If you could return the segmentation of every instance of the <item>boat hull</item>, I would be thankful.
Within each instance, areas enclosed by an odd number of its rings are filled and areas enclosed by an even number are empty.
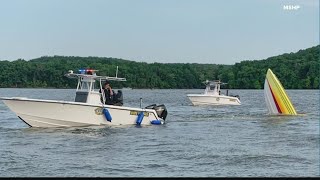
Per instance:
[[[222,96],[210,95],[188,94],[187,96],[194,106],[195,105],[241,105],[241,103],[238,98],[229,96]]]
[[[43,100],[38,99],[16,98],[1,98],[6,105],[23,121],[27,124],[32,127],[71,127],[80,126],[103,125],[130,125],[137,124],[137,120],[138,114],[142,111],[144,112],[144,116],[142,120],[141,125],[150,125],[152,120],[163,120],[157,116],[156,111],[152,109],[147,109],[133,108],[118,106],[106,105],[102,106],[84,103],[72,102],[65,101]],[[110,123],[107,119],[103,111],[104,107],[107,109],[112,119]]]

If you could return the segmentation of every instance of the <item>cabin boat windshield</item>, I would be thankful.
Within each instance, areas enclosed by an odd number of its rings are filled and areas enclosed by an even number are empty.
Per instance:
[[[95,80],[93,79],[89,79],[79,78],[78,82],[77,91],[94,91],[95,87],[96,88],[95,84]]]
[[[215,84],[210,84],[210,90],[214,90],[215,88]]]

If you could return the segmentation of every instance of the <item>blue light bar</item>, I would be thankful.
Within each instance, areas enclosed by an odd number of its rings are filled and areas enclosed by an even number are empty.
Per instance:
[[[79,69],[79,71],[81,74],[85,74],[86,70],[84,69]]]

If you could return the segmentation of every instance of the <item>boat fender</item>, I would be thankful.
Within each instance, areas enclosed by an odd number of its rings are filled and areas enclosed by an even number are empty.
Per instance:
[[[136,124],[139,125],[140,125],[142,121],[144,116],[144,112],[140,112],[137,117]]]
[[[161,123],[162,125],[161,120],[153,120],[152,119],[151,124],[157,125],[161,125]]]
[[[112,118],[111,115],[107,109],[108,108],[104,108],[103,111],[103,113],[105,117],[107,120],[107,121],[111,122]]]

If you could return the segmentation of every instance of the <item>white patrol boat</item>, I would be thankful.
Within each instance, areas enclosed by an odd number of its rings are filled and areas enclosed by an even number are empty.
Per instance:
[[[206,86],[205,90],[203,94],[187,94],[187,96],[194,106],[195,105],[241,105],[240,98],[238,95],[234,96],[228,95],[228,90],[226,91],[226,95],[222,94],[220,89],[220,85],[223,85],[228,83],[223,83],[219,80],[213,81],[205,80],[207,81],[203,82]]]
[[[75,101],[62,101],[38,99],[32,99],[21,97],[0,97],[0,98],[21,120],[31,127],[74,127],[81,126],[104,125],[141,125],[164,124],[167,114],[167,109],[163,104],[159,105],[153,104],[144,108],[138,108],[110,105],[106,105],[104,93],[102,86],[103,81],[126,81],[126,78],[118,78],[116,72],[116,77],[102,76],[97,76],[95,70],[89,69],[81,69],[79,74],[74,73],[71,69],[65,76],[69,78],[77,78],[78,82],[75,99]],[[121,89],[118,93],[121,97],[117,97],[122,100]],[[97,91],[95,88],[98,83],[99,88]]]

